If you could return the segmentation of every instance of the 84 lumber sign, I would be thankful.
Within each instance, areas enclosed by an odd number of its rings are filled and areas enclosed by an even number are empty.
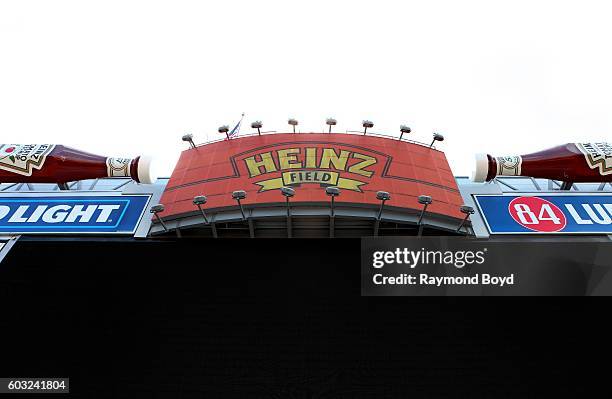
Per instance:
[[[475,195],[474,198],[490,234],[612,234],[612,194],[597,193],[589,194],[564,194],[548,193],[544,195],[530,194],[498,195]]]

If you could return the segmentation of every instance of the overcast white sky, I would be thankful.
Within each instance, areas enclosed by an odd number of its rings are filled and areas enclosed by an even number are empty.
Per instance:
[[[445,151],[457,176],[471,173],[474,153],[519,154],[567,142],[580,141],[608,141],[612,133],[612,6],[605,1],[332,1],[138,1],[0,1],[0,138],[3,143],[47,142],[64,144],[103,155],[132,156],[143,153],[155,156],[162,165],[161,175],[169,175],[184,143],[179,139],[184,133],[193,132],[197,142],[219,137],[216,131],[220,124],[234,125],[243,110],[248,121],[263,119],[265,130],[285,130],[287,116],[299,118],[301,131],[321,131],[327,116],[338,118],[338,131],[358,130],[364,118],[376,122],[373,131],[398,135],[401,122],[413,127],[413,139],[428,142],[434,130],[447,136],[440,148]]]

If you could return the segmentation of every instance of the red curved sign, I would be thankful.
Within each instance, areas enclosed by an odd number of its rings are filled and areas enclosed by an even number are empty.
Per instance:
[[[330,185],[342,188],[337,202],[379,205],[375,192],[382,190],[391,193],[391,199],[386,206],[419,209],[417,195],[431,195],[434,201],[427,211],[458,218],[463,216],[458,210],[462,199],[444,153],[418,144],[378,137],[347,134],[283,134],[244,137],[209,144],[183,151],[160,201],[167,207],[163,215],[169,217],[196,210],[192,202],[194,196],[207,195],[206,209],[237,206],[230,194],[236,190],[246,190],[247,198],[243,201],[244,205],[283,202],[283,198],[278,189],[283,186],[290,186],[296,190],[291,203],[308,202],[330,202],[323,188]]]

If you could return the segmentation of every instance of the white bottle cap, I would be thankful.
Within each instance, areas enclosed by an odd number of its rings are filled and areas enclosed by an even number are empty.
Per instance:
[[[152,184],[156,181],[157,177],[153,172],[152,163],[152,158],[149,156],[140,156],[137,167],[137,174],[139,183],[144,184]]]
[[[489,165],[488,158],[487,154],[480,153],[475,155],[476,162],[475,164],[475,168],[472,173],[472,181],[481,183],[486,181],[489,169]]]

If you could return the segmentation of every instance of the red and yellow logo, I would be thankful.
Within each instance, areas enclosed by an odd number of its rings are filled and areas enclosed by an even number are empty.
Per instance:
[[[248,177],[255,180],[254,184],[261,186],[259,192],[277,189],[284,186],[294,186],[304,184],[319,184],[323,186],[336,186],[340,188],[358,192],[362,191],[361,186],[365,185],[376,173],[381,174],[378,154],[370,153],[365,149],[346,148],[336,145],[332,147],[322,144],[311,143],[303,146],[290,145],[286,148],[267,150],[261,150],[257,152],[243,155],[238,158],[238,164]]]

